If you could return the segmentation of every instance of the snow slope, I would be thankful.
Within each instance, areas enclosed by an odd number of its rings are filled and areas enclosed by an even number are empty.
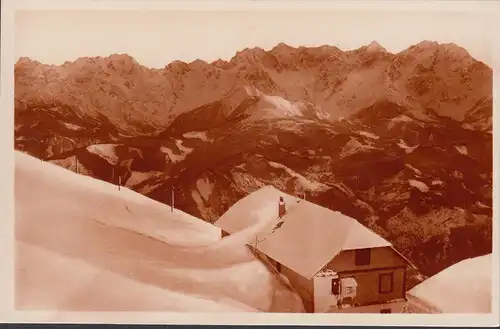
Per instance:
[[[170,208],[123,187],[119,190],[111,184],[80,175],[16,151],[15,187],[16,211],[16,308],[21,309],[41,310],[144,311],[234,312],[248,311],[295,312],[303,310],[300,299],[247,250],[238,235],[221,240],[219,230],[210,224],[177,210],[171,212]]]
[[[408,292],[409,294],[418,298],[429,304],[434,306],[443,313],[489,313],[493,310],[491,309],[492,289],[492,254],[464,260],[451,266],[421,283]]]

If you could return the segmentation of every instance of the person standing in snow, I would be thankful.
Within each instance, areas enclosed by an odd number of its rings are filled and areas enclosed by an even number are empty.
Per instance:
[[[286,211],[286,205],[282,196],[281,198],[280,196],[279,201],[279,218],[281,218],[285,215]]]

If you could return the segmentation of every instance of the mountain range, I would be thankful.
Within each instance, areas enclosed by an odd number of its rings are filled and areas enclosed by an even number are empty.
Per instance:
[[[47,65],[21,57],[15,66],[15,148],[36,157],[102,180],[127,186],[149,197],[211,222],[215,220],[240,198],[265,185],[270,185],[354,217],[390,241],[419,267],[424,276],[429,276],[463,259],[491,253],[492,238],[492,69],[473,58],[458,45],[424,41],[394,55],[375,42],[352,51],[344,51],[332,46],[310,47],[292,47],[282,43],[267,51],[261,48],[243,49],[228,61],[220,59],[211,63],[199,60],[189,63],[175,61],[160,69],[148,69],[126,54],[79,59],[59,65]]]

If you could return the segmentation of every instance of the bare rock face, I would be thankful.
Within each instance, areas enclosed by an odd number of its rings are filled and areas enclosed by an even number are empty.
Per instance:
[[[127,55],[79,59],[59,66],[50,66],[22,57],[15,67],[15,142],[16,148],[80,173],[126,186],[169,205],[173,188],[176,207],[213,222],[239,199],[265,185],[270,185],[354,217],[391,241],[428,276],[461,259],[491,252],[492,180],[492,73],[489,67],[471,57],[464,49],[454,45],[425,41],[397,54],[391,54],[376,42],[347,53],[331,46],[293,48],[282,43],[268,51],[258,48],[241,50],[229,61],[219,60],[209,63],[199,60],[189,63],[174,61],[160,70],[147,69]]]
[[[268,51],[258,48],[241,50],[228,62],[219,60],[209,64],[200,60],[189,63],[174,61],[161,70],[148,69],[126,54],[115,54],[105,58],[83,58],[57,66],[45,65],[22,57],[15,66],[16,86],[16,109],[21,111],[34,105],[50,103],[53,99],[74,109],[80,114],[95,117],[99,113],[105,116],[113,123],[132,132],[148,132],[166,127],[177,114],[217,101],[229,94],[235,85],[251,86],[266,94],[280,96],[293,101],[312,101],[334,117],[348,116],[382,98],[388,98],[400,104],[420,110],[431,109],[439,115],[462,121],[475,107],[477,103],[491,95],[492,79],[491,68],[473,59],[464,49],[452,44],[439,44],[432,42],[423,42],[397,54],[390,54],[377,42],[353,51],[343,52],[334,47],[326,46],[311,48],[302,47],[296,48],[281,44]]]

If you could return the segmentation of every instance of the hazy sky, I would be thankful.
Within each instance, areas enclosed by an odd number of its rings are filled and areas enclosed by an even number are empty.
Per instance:
[[[242,11],[238,12],[168,11],[17,11],[15,18],[15,44],[16,58],[26,56],[48,64],[58,64],[84,56],[107,56],[113,53],[127,53],[147,67],[162,68],[173,60],[193,61],[197,58],[210,61],[220,58],[228,60],[240,49],[257,46],[268,50],[281,41],[293,46],[334,45],[344,50],[357,48],[376,40],[389,51],[397,52],[423,40],[432,40],[440,42],[453,42],[467,49],[472,56],[491,65],[492,60],[491,47],[493,16],[478,12],[368,12],[298,11],[256,12]]]

